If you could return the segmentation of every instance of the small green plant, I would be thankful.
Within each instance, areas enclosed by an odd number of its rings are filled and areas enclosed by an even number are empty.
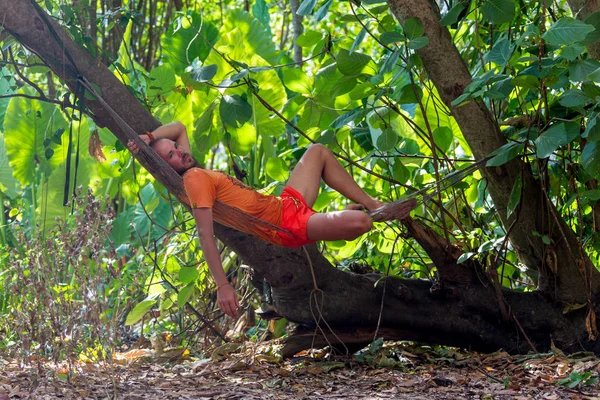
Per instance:
[[[599,379],[598,375],[597,375],[590,371],[584,373],[573,371],[569,376],[561,380],[557,381],[557,385],[565,386],[569,388],[574,388],[582,386],[591,386],[597,383]]]

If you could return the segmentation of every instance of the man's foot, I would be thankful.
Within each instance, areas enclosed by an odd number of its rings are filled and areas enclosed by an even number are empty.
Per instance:
[[[380,222],[392,220],[401,220],[409,217],[410,213],[417,206],[417,202],[415,198],[397,203],[383,203],[384,205],[378,208],[369,211],[369,214],[375,222]]]

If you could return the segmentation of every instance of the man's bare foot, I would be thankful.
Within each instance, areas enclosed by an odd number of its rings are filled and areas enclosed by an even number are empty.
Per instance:
[[[375,222],[380,222],[392,220],[401,220],[409,217],[410,213],[417,206],[417,202],[415,198],[397,203],[382,203],[385,205],[374,210],[370,210],[369,214]]]

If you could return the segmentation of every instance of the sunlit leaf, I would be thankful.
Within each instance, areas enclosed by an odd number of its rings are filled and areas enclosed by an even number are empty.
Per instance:
[[[156,304],[157,300],[153,299],[154,300],[145,300],[137,304],[130,312],[127,316],[125,321],[125,325],[132,325],[136,323],[141,320],[146,313]]]
[[[193,267],[184,267],[180,268],[178,275],[178,278],[180,282],[187,284],[193,282],[195,282],[199,275],[197,268],[192,266]]]
[[[449,150],[451,145],[453,142],[453,137],[452,130],[447,127],[440,127],[433,130],[433,135],[435,143],[441,150],[445,152]]]
[[[191,77],[195,80],[199,82],[206,82],[211,81],[216,74],[218,69],[218,66],[214,64],[203,66],[193,64],[191,70]]]
[[[323,38],[323,34],[319,32],[311,30],[307,30],[300,35],[296,40],[296,45],[303,47],[308,47],[313,46],[319,42]]]
[[[392,150],[398,141],[398,135],[390,128],[386,128],[382,133],[377,139],[376,146],[380,151],[384,152]]]
[[[24,186],[34,180],[35,168],[38,163],[49,173],[65,159],[62,152],[49,160],[45,157],[44,139],[52,136],[55,130],[59,128],[67,129],[68,127],[59,109],[56,105],[18,97],[12,99],[8,107],[4,125],[5,130],[4,135],[5,146],[9,162],[15,178]]]
[[[221,118],[224,122],[234,127],[240,127],[250,119],[252,115],[252,108],[245,99],[238,95],[234,95],[230,96],[226,95],[221,100],[219,109]]]
[[[203,21],[201,15],[195,12],[191,12],[186,15],[181,17],[181,24],[175,23],[169,29],[161,38],[161,48],[163,52],[164,61],[170,65],[177,73],[181,73],[197,58],[202,62],[206,59],[211,49],[210,45],[214,45],[219,35],[217,28],[211,23],[207,21]]]
[[[266,169],[266,173],[274,180],[280,182],[285,182],[289,177],[289,171],[290,171],[288,167],[281,158],[270,158],[267,162],[265,167]]]
[[[191,282],[181,289],[180,290],[178,294],[177,303],[180,308],[184,306],[188,301],[193,293],[195,288],[195,282]]]
[[[356,52],[350,53],[346,50],[342,49],[339,53],[337,59],[337,69],[345,75],[353,75],[361,73],[364,67],[371,61],[371,57],[367,55]]]
[[[13,177],[12,169],[9,164],[4,143],[4,135],[0,132],[0,191],[4,191],[9,197],[15,197],[17,194],[18,181]]]
[[[312,85],[310,80],[304,71],[300,68],[287,68],[283,70],[283,81],[286,87],[291,90],[299,93],[306,94],[310,94],[312,90]]]

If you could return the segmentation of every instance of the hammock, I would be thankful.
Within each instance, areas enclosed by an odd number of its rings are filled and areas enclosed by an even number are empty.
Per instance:
[[[427,202],[436,194],[451,187],[476,170],[489,159],[484,158],[463,169],[456,171],[420,190],[407,195],[368,213],[377,222],[393,220],[406,215],[419,204]],[[280,240],[277,233],[294,237],[295,235],[287,230],[249,214],[235,207],[216,200],[212,209],[214,220],[226,226],[262,238],[272,243],[279,244]],[[113,110],[95,90],[85,77],[81,76],[77,79],[86,89],[92,93],[123,130],[135,136],[139,136],[137,132]],[[181,199],[189,205],[189,201]]]

